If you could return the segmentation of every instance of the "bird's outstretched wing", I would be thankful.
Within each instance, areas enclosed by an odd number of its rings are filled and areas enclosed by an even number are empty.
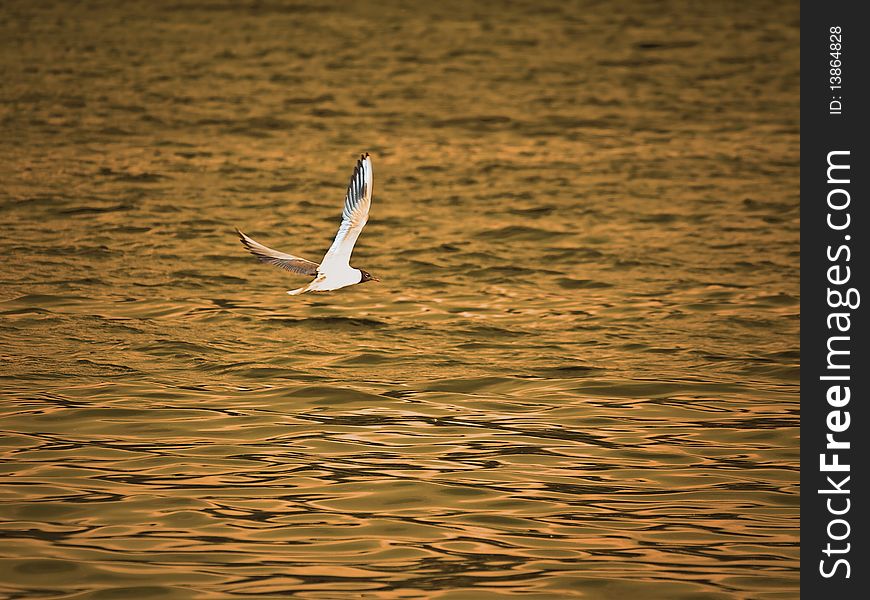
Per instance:
[[[315,277],[318,273],[318,264],[308,260],[271,249],[261,244],[237,229],[236,229],[242,244],[249,251],[260,261],[274,265],[292,272]]]
[[[373,181],[372,172],[372,162],[369,154],[365,153],[361,156],[356,165],[347,190],[342,217],[342,221],[333,243],[324,257],[319,270],[323,272],[331,267],[347,267],[355,244],[368,219],[371,202]]]

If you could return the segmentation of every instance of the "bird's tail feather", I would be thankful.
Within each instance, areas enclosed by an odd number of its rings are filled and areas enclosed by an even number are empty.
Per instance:
[[[292,296],[301,294],[307,291],[309,286],[305,286],[305,287],[287,291],[287,294]]]

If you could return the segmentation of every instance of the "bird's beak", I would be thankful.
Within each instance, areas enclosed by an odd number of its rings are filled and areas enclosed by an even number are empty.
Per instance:
[[[373,275],[372,280],[376,282],[380,282],[381,281],[378,277],[374,277]]]

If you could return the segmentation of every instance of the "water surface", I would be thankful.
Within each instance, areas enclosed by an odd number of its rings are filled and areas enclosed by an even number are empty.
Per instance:
[[[799,135],[799,11],[797,3],[420,3],[12,2],[0,7],[0,255],[0,377],[3,487],[0,508],[0,598],[507,598],[791,599],[798,595]],[[305,280],[256,263],[237,243],[235,225],[267,244],[317,261],[332,240],[351,166],[363,150],[373,154],[376,199],[353,260],[383,280],[325,295],[286,296]]]

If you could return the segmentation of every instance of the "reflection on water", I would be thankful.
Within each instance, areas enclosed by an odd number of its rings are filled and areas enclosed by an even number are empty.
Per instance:
[[[0,210],[3,220],[0,312],[3,502],[0,506],[0,596],[11,598],[225,598],[229,597],[382,598],[794,598],[798,583],[798,7],[776,3],[565,4],[363,3],[181,3],[159,5],[11,2],[0,7]],[[364,150],[374,154],[376,200],[354,259],[383,280],[328,295],[286,297],[302,280],[254,262],[231,231],[237,225],[264,243],[317,260],[330,243],[353,160]]]

